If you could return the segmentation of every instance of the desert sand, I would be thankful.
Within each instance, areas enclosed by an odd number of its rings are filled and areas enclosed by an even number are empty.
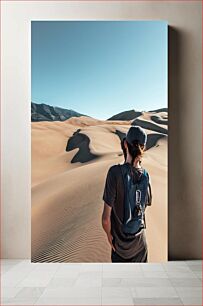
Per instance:
[[[42,122],[32,122],[32,220],[31,236],[32,243],[31,254],[32,262],[110,262],[110,248],[105,233],[102,228],[101,219],[104,204],[102,197],[108,168],[114,164],[123,163],[124,159],[120,145],[120,137],[127,132],[132,124],[138,124],[144,127],[148,135],[147,150],[143,158],[142,164],[149,172],[151,179],[153,200],[152,205],[146,209],[146,231],[149,253],[149,262],[167,262],[168,244],[168,229],[167,175],[168,167],[167,112],[143,112],[137,119],[123,121],[111,120],[99,120],[84,116],[71,118],[65,121]]]

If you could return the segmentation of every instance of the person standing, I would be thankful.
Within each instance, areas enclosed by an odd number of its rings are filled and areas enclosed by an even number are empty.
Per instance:
[[[146,148],[147,136],[145,130],[138,126],[131,126],[127,133],[126,137],[121,141],[121,145],[124,154],[125,160],[123,164],[112,165],[109,169],[107,175],[103,194],[104,206],[102,216],[102,226],[107,235],[107,239],[111,246],[111,262],[148,262],[148,250],[145,232],[146,225],[144,212],[146,207],[152,205],[152,193],[149,173],[141,165],[143,155]]]

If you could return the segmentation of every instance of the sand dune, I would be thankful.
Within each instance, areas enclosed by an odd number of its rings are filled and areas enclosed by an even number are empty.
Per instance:
[[[168,116],[159,114],[155,115],[153,115],[151,116],[151,120],[155,122],[156,123],[164,125],[168,125]]]
[[[166,128],[164,126],[164,128],[159,124],[152,122],[151,122],[147,120],[140,119],[140,117],[138,118],[133,121],[132,120],[132,125],[137,125],[145,129],[146,129],[158,132],[159,133],[167,134],[168,132]]]
[[[134,120],[98,120],[90,117],[74,117],[62,122],[32,122],[32,262],[110,262],[110,248],[101,225],[101,216],[103,208],[102,196],[107,172],[111,165],[124,162],[120,142]],[[153,205],[147,208],[146,218],[147,224],[146,232],[149,248],[149,261],[154,262],[167,261],[167,134],[167,130],[162,121],[166,120],[166,113],[159,113],[143,112],[138,119],[148,125],[146,131],[148,135],[147,150],[143,158],[143,166],[149,171],[152,183],[153,199]],[[161,124],[152,120],[155,115],[160,116]]]

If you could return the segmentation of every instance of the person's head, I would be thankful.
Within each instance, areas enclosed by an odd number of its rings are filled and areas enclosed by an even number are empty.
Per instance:
[[[128,157],[130,154],[131,160],[131,164],[133,165],[136,158],[138,158],[140,159],[143,155],[145,148],[147,140],[147,135],[143,128],[142,128],[138,126],[131,126],[127,133],[126,137],[121,141],[121,146],[124,154],[125,162]]]

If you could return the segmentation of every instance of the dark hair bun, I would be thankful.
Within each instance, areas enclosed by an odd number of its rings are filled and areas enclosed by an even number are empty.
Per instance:
[[[144,152],[144,149],[142,149],[140,144],[137,142],[133,142],[133,145],[132,145],[127,142],[128,149],[131,156],[132,156],[132,160],[131,164],[133,165],[135,158],[141,155],[142,156]]]

